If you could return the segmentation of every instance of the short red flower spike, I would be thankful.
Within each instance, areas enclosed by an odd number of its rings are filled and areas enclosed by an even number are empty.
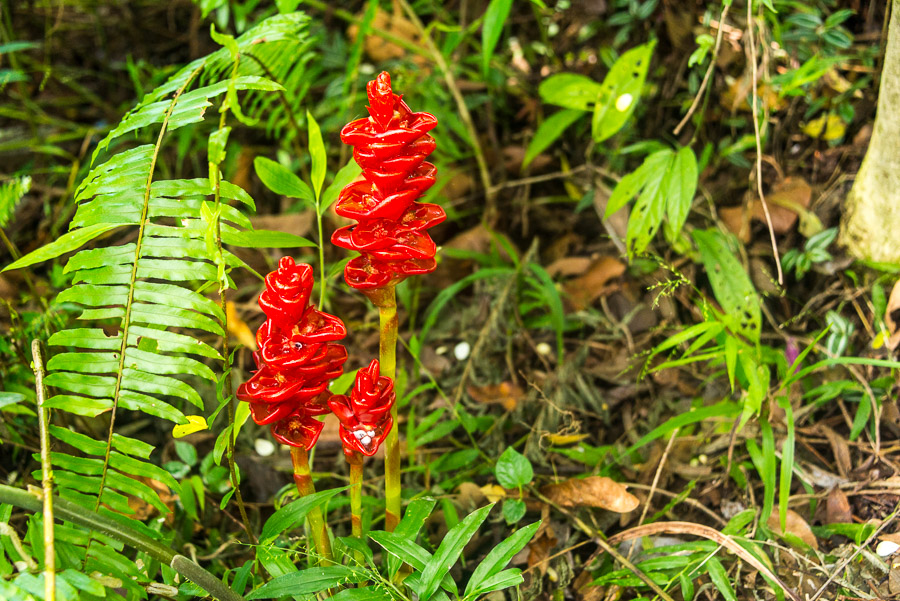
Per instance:
[[[328,403],[331,410],[340,420],[340,434],[344,447],[344,452],[349,456],[356,452],[369,456],[373,456],[385,439],[392,426],[393,422],[390,411],[395,401],[394,385],[392,379],[380,375],[378,360],[373,360],[368,367],[357,372],[355,383],[349,397],[345,395],[333,395]]]
[[[412,113],[399,95],[392,93],[389,73],[383,72],[367,84],[370,117],[352,121],[341,130],[341,138],[344,143],[354,146],[354,158],[362,169],[363,178],[343,188],[336,206],[336,214],[357,220],[359,224],[343,227],[334,232],[331,242],[340,247],[358,251],[362,254],[348,263],[345,269],[345,278],[349,286],[365,291],[394,285],[410,275],[429,273],[434,270],[436,246],[425,230],[442,222],[447,217],[439,205],[415,202],[436,180],[436,167],[425,160],[435,147],[435,140],[427,133],[438,124],[434,115],[422,112]]]
[[[339,318],[320,311],[309,305],[313,284],[312,268],[305,264],[296,264],[292,258],[285,257],[280,260],[278,269],[266,276],[266,290],[260,295],[259,304],[268,318],[257,332],[258,351],[253,355],[258,369],[248,381],[240,385],[237,391],[238,399],[249,403],[254,421],[260,425],[270,425],[274,437],[284,444],[310,450],[314,445],[324,425],[314,417],[328,413],[328,382],[342,374],[347,352],[344,346],[335,342],[347,336],[345,326]]]

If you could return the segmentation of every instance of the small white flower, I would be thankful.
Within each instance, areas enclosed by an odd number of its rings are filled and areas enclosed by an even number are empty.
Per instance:
[[[894,554],[900,549],[900,545],[892,541],[884,540],[879,543],[876,548],[876,552],[879,556],[883,557],[887,557]]]
[[[459,343],[454,347],[453,351],[454,355],[457,360],[462,361],[468,358],[470,354],[471,350],[471,345],[467,342],[464,341]]]
[[[271,456],[275,451],[275,447],[274,443],[267,439],[259,438],[254,441],[254,446],[257,454],[263,457]]]

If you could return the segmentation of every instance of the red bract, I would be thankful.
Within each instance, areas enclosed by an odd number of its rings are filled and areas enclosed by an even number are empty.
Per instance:
[[[349,397],[345,395],[333,395],[328,403],[331,410],[340,420],[340,434],[344,447],[344,452],[348,455],[358,452],[367,456],[373,456],[391,429],[393,421],[390,412],[395,400],[394,386],[391,378],[380,376],[379,361],[374,359],[367,368],[358,370],[354,386]]]
[[[435,149],[435,140],[427,133],[437,125],[436,117],[428,113],[412,112],[399,95],[392,93],[389,73],[383,72],[367,85],[370,117],[356,120],[345,126],[341,132],[342,142],[354,146],[354,158],[362,169],[363,179],[350,184],[342,190],[335,210],[339,215],[357,220],[359,224],[343,227],[333,233],[332,242],[339,247],[359,251],[362,255],[350,261],[345,269],[345,279],[350,286],[362,290],[382,288],[393,285],[410,275],[427,273],[435,269],[435,245],[425,230],[442,222],[447,217],[439,205],[415,202],[436,180],[436,167],[424,159]]]
[[[258,351],[253,355],[258,369],[250,379],[237,389],[237,398],[249,403],[254,421],[261,425],[270,425],[274,438],[287,445],[312,449],[324,425],[314,417],[328,413],[328,383],[343,373],[343,365],[347,358],[346,348],[334,342],[345,337],[346,329],[340,319],[308,305],[314,281],[312,268],[305,264],[296,264],[291,257],[283,257],[277,270],[266,276],[266,290],[260,295],[259,304],[268,318],[257,332]]]

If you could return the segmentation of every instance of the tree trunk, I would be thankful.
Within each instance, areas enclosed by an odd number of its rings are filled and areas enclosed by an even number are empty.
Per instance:
[[[900,0],[892,0],[887,44],[882,71],[876,118],[870,144],[853,186],[846,200],[840,240],[850,254],[860,259],[889,263],[900,263],[900,244],[897,239],[900,234]]]

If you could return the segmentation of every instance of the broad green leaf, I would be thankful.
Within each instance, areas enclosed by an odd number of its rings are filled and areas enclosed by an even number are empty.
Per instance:
[[[561,136],[562,134],[572,123],[585,114],[583,111],[574,109],[566,109],[555,113],[543,121],[539,126],[527,148],[522,167],[524,169],[542,152]]]
[[[313,206],[315,205],[315,198],[309,186],[288,169],[275,161],[262,156],[254,158],[254,167],[257,175],[265,186],[277,194],[288,197],[301,199]]]
[[[498,459],[494,470],[498,481],[503,488],[513,489],[527,485],[533,478],[533,469],[531,463],[527,458],[512,447],[508,447],[501,455]]]
[[[23,268],[55,258],[63,254],[76,250],[88,242],[105,233],[124,225],[135,225],[135,223],[99,223],[94,225],[74,230],[64,234],[52,242],[22,257],[6,267],[1,271]]]
[[[736,257],[734,248],[738,243],[733,238],[715,229],[696,230],[691,233],[698,246],[704,267],[717,301],[729,317],[733,320],[736,331],[747,338],[751,343],[758,344],[760,339],[761,321],[760,299],[748,275],[740,261]]]
[[[399,534],[395,532],[374,531],[369,533],[370,538],[385,549],[391,556],[413,567],[416,571],[421,572],[432,558],[430,553],[412,541],[410,537]],[[455,595],[457,591],[455,583],[446,570],[439,586]]]
[[[676,152],[672,166],[670,166],[666,189],[666,212],[668,220],[665,230],[667,239],[674,243],[686,220],[691,207],[698,180],[698,168],[696,158],[693,151],[690,147],[683,147]]]
[[[491,57],[502,33],[504,25],[509,14],[512,4],[512,0],[491,0],[484,15],[482,30],[482,72],[486,78],[487,76]]]
[[[323,214],[339,197],[341,191],[348,185],[357,179],[361,172],[359,165],[351,158],[346,165],[339,170],[331,183],[324,191],[318,209],[320,214]]]
[[[521,574],[521,570],[517,568],[510,568],[497,573],[483,581],[480,587],[473,594],[478,596],[516,586],[525,581]]]
[[[395,529],[394,534],[405,538],[411,541],[415,541],[426,520],[434,508],[437,500],[430,498],[420,498],[412,501],[408,504],[403,514],[403,517]],[[388,559],[388,572],[392,579],[402,565],[402,561],[394,554],[389,554]]]
[[[315,119],[309,111],[307,111],[307,119],[309,131],[309,150],[311,158],[311,176],[317,207],[320,203],[320,197],[326,171],[327,158],[320,128]]]
[[[330,499],[348,487],[344,487],[319,492],[296,500],[276,511],[264,524],[259,540],[263,544],[269,544],[278,536],[287,529],[302,523],[309,511],[316,507],[322,506]]]
[[[592,120],[592,135],[596,143],[604,141],[620,130],[634,111],[642,92],[655,44],[654,40],[626,52],[616,61],[603,81],[594,109]]]
[[[591,104],[596,103],[603,90],[602,85],[585,76],[572,73],[559,73],[551,76],[543,80],[539,86],[539,94],[544,102],[566,108],[581,111],[588,111]]]
[[[482,594],[486,592],[483,588],[488,580],[501,572],[513,557],[517,553],[530,541],[542,523],[539,521],[519,529],[513,534],[491,550],[474,571],[465,591],[464,596],[472,594]]]
[[[421,586],[419,592],[419,599],[428,600],[437,590],[442,579],[453,564],[457,561],[465,546],[475,534],[488,515],[494,504],[490,504],[471,513],[458,524],[449,530],[431,559],[427,563],[421,574]]]
[[[286,596],[307,595],[345,584],[360,582],[368,579],[367,573],[363,570],[340,565],[334,565],[307,569],[279,576],[267,583],[252,591],[245,597],[249,601],[255,599],[272,599]]]
[[[225,244],[245,248],[286,248],[317,247],[316,243],[297,235],[285,232],[270,230],[239,230],[223,227],[221,233],[222,240]]]
[[[630,256],[642,253],[646,248],[661,225],[665,212],[665,191],[662,185],[668,175],[674,155],[671,150],[663,150],[652,154],[645,160],[640,169],[643,173],[643,182],[640,193],[629,218],[626,237],[626,244]]]

